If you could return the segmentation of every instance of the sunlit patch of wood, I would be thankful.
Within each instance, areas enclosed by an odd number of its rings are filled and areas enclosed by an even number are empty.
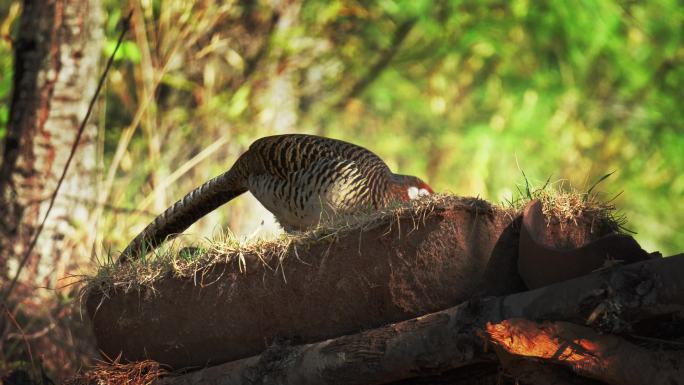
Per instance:
[[[575,363],[592,358],[596,353],[598,345],[594,342],[581,338],[571,341],[566,341],[558,336],[554,324],[539,324],[523,319],[506,320],[497,324],[487,323],[486,330],[490,338],[509,353],[521,356],[548,359],[553,359]]]
[[[496,346],[495,350],[504,366],[510,366],[510,371],[515,371],[515,360],[534,358],[538,362],[559,364],[570,368],[577,374],[602,381],[608,384],[633,385],[648,383],[653,384],[684,384],[684,352],[679,349],[671,350],[652,349],[637,345],[615,335],[599,333],[591,328],[563,321],[539,323],[518,318],[503,321],[499,323],[487,323],[484,331],[488,340]]]

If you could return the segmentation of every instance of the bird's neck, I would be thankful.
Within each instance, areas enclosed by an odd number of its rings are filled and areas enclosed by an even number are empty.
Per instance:
[[[405,176],[397,174],[393,174],[389,179],[389,183],[387,191],[388,199],[389,202],[406,202],[410,200],[408,193],[408,188],[405,180]]]

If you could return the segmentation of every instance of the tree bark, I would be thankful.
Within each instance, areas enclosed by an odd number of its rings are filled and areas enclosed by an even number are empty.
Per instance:
[[[15,47],[14,84],[8,127],[0,169],[0,267],[5,278],[17,275],[17,267],[46,212],[50,196],[54,192],[79,128],[97,84],[97,70],[103,36],[101,21],[100,0],[25,0]],[[90,236],[89,229],[79,228],[79,223],[85,223],[89,211],[86,204],[67,200],[66,196],[77,196],[84,201],[93,200],[95,193],[95,124],[88,124],[81,139],[79,147],[41,235],[25,267],[20,281],[30,287],[54,287],[72,261],[77,244],[88,246],[83,240]],[[86,256],[87,248],[80,248],[79,255]]]
[[[539,289],[507,296],[467,302],[453,308],[356,334],[296,347],[273,346],[261,355],[223,364],[185,375],[160,381],[165,385],[232,384],[381,384],[426,374],[437,373],[478,363],[495,362],[497,358],[493,350],[487,347],[489,340],[504,346],[512,354],[536,357],[570,366],[580,375],[590,375],[609,384],[638,383],[646,375],[656,375],[666,384],[684,384],[684,355],[680,352],[654,352],[631,344],[617,336],[599,336],[593,329],[563,322],[536,335],[551,342],[549,350],[538,352],[535,345],[511,343],[510,323],[503,322],[508,319],[524,318],[529,320],[558,319],[598,328],[604,332],[623,332],[637,329],[639,322],[656,317],[672,321],[684,319],[684,284],[680,276],[684,268],[684,254],[674,257],[654,260],[599,272]],[[579,344],[589,353],[574,361],[577,357],[562,350]],[[628,379],[624,374],[652,364],[652,368]],[[534,330],[536,323],[518,320],[518,325],[526,325],[528,330]],[[593,360],[591,365],[583,365],[587,360]],[[617,345],[627,349],[613,349]],[[634,361],[644,357],[643,363]],[[620,368],[633,368],[624,372]],[[607,364],[612,370],[604,370]]]

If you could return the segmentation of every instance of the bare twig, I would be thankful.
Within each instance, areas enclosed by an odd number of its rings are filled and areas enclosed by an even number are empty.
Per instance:
[[[344,107],[349,100],[361,94],[381,73],[390,63],[399,50],[402,44],[417,21],[416,19],[410,19],[405,21],[398,26],[393,38],[392,42],[388,48],[383,51],[378,59],[363,77],[358,80],[351,88],[349,92],[339,101],[336,107],[340,108]]]
[[[32,369],[35,374],[36,368],[35,363],[32,352],[31,347],[26,336],[26,334],[21,326],[16,319],[12,314],[9,309],[5,308],[6,314],[10,320],[19,331],[20,335],[21,335],[27,350],[30,360]]]

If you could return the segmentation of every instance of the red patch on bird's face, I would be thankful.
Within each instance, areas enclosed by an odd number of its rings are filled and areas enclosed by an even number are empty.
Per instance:
[[[390,186],[390,193],[396,200],[403,201],[409,201],[427,195],[431,195],[435,193],[430,186],[417,177],[399,175],[397,181]]]
[[[434,194],[434,192],[431,187],[427,184],[426,183],[422,183],[418,186],[416,186],[420,189],[424,189],[427,190],[430,194],[430,195]]]

